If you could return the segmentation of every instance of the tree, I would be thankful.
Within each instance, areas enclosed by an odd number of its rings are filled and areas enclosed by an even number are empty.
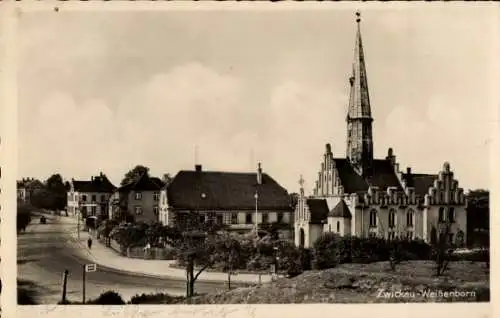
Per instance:
[[[436,276],[440,276],[445,272],[447,268],[453,252],[453,246],[450,240],[449,236],[451,232],[451,224],[448,220],[437,224],[433,229],[436,234],[432,240],[431,240],[433,259],[436,265]]]
[[[126,173],[120,184],[123,186],[130,183],[137,181],[143,174],[148,174],[149,172],[149,168],[142,165],[136,165],[135,167]]]
[[[200,220],[198,213],[192,211],[178,215],[177,226],[182,236],[175,245],[177,252],[180,261],[185,264],[186,270],[186,296],[189,298],[194,295],[194,285],[200,274],[219,260],[221,256],[216,253],[221,232],[225,227],[221,224],[212,221],[204,222]],[[200,267],[195,274],[195,264]]]
[[[20,233],[21,231],[25,231],[25,230],[27,226],[31,221],[32,213],[33,207],[27,204],[22,204],[22,203],[17,205],[17,233]]]

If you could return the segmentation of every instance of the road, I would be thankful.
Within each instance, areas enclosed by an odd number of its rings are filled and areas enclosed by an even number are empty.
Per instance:
[[[38,217],[34,219],[25,232],[18,235],[18,280],[30,282],[36,295],[37,302],[41,304],[55,304],[61,299],[62,287],[62,275],[65,269],[69,270],[67,289],[67,299],[74,301],[82,301],[82,264],[89,262],[71,238],[69,233],[71,225],[58,222],[57,218],[49,218],[47,224],[39,224]],[[185,281],[177,279],[162,279],[124,273],[116,270],[100,268],[97,272],[86,273],[86,299],[95,298],[103,292],[109,290],[114,290],[121,294],[125,301],[129,300],[134,294],[164,292],[175,295],[181,295],[185,293]],[[195,291],[199,293],[214,292],[227,287],[223,283],[198,281],[195,286]]]

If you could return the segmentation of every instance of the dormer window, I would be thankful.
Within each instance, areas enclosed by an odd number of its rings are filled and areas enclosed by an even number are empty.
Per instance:
[[[136,192],[135,195],[135,200],[141,200],[142,198],[142,193],[140,192]]]

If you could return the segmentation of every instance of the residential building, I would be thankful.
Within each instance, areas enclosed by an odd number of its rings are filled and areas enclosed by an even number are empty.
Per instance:
[[[291,238],[293,229],[293,209],[291,203],[291,198],[287,191],[270,176],[263,172],[260,163],[256,173],[209,171],[203,171],[201,165],[196,165],[194,171],[183,170],[177,173],[170,183],[161,189],[160,200],[160,220],[164,225],[174,226],[179,219],[186,213],[194,212],[199,214],[200,222],[215,222],[227,225],[229,229],[243,233],[257,229],[269,224],[274,223],[278,225],[282,234]]]
[[[422,174],[412,172],[411,168],[401,171],[392,148],[388,149],[387,156],[383,159],[374,159],[372,128],[372,118],[364,54],[360,28],[360,19],[358,14],[354,62],[350,79],[350,93],[347,117],[347,148],[345,157],[334,156],[331,145],[327,144],[312,196],[305,196],[302,177],[299,199],[296,207],[295,228],[295,242],[297,246],[310,247],[319,236],[326,232],[334,232],[340,235],[375,236],[390,239],[397,237],[419,238],[429,242],[436,241],[444,226],[450,226],[449,241],[462,246],[466,241],[467,221],[464,192],[450,167],[450,163],[445,162],[442,169],[434,174]]]
[[[31,199],[33,195],[44,188],[44,184],[38,180],[33,178],[23,178],[22,180],[18,181],[17,182],[17,198],[19,202],[26,203],[31,203]]]
[[[159,204],[160,190],[164,183],[158,178],[150,177],[146,172],[137,180],[116,189],[112,195],[109,204],[109,217],[115,219],[124,220],[128,217],[132,217],[136,221],[158,221],[159,209]]]
[[[116,188],[102,172],[97,176],[92,176],[90,181],[86,180],[76,180],[72,179],[70,183],[70,188],[67,194],[67,212],[72,215],[93,216],[104,218],[106,218],[108,214],[107,208],[110,196]]]

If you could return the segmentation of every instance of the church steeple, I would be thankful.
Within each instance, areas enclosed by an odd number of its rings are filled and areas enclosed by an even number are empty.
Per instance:
[[[347,118],[347,148],[346,155],[359,174],[364,176],[368,176],[372,173],[373,151],[372,124],[373,119],[371,115],[370,101],[369,96],[363,47],[361,35],[360,24],[361,20],[359,11],[356,15],[357,29],[354,60],[353,64],[352,75],[349,80],[350,84],[350,94]]]

